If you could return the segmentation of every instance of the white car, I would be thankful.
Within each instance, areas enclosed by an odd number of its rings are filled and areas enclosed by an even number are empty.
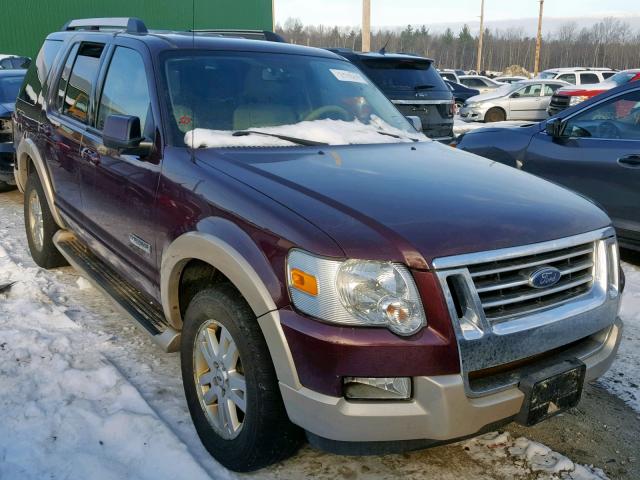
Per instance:
[[[444,80],[448,80],[456,83],[460,83],[459,76],[456,72],[455,70],[449,69],[444,69],[437,71]]]
[[[535,79],[550,80],[552,79],[564,81],[574,85],[596,84],[604,81],[617,73],[616,71],[608,68],[595,68],[574,67],[570,68],[559,68],[544,70]]]
[[[528,80],[510,84],[505,84],[501,87],[491,92],[475,96],[468,99],[460,110],[460,117],[467,122],[474,121],[495,122],[509,120],[542,120],[548,117],[547,111],[553,93],[558,89],[569,84],[565,82],[554,80],[539,80]]]
[[[505,84],[497,82],[496,81],[484,76],[478,75],[464,75],[459,77],[459,83],[467,87],[479,90],[481,94],[484,93],[490,92],[499,88]]]

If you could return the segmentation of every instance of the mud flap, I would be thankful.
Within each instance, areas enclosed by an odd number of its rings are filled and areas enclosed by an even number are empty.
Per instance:
[[[555,365],[533,372],[525,377],[520,381],[519,388],[525,395],[522,408],[515,420],[522,425],[531,426],[548,418],[576,406],[580,400],[583,388],[586,370],[586,365],[577,359],[571,359]]]

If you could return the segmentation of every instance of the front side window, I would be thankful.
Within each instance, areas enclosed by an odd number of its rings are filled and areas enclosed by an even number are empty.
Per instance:
[[[124,47],[117,47],[112,57],[100,100],[96,125],[99,130],[103,129],[106,118],[110,115],[129,115],[139,117],[142,132],[149,132],[151,121],[151,103],[144,62],[142,57],[137,51]]]
[[[557,77],[557,80],[559,80],[567,82],[575,85],[576,83],[576,76],[573,72],[568,74],[563,74]]]
[[[587,138],[610,139],[640,140],[640,89],[617,97],[588,109],[569,119],[565,125],[564,132],[566,136]]]
[[[90,100],[93,86],[95,85],[100,62],[100,58],[104,49],[104,45],[100,44],[82,44],[79,49],[66,86],[62,108],[62,113],[83,123],[88,123],[88,116]]]
[[[539,97],[541,90],[541,84],[530,84],[515,91],[519,97]]]
[[[352,64],[343,60],[319,57],[258,52],[216,52],[198,51],[190,55],[184,52],[169,52],[164,55],[163,76],[173,131],[173,143],[198,147],[261,146],[290,146],[294,144],[271,136],[248,133],[253,130],[335,145],[354,143],[385,143],[427,139],[417,132],[376,86]]]

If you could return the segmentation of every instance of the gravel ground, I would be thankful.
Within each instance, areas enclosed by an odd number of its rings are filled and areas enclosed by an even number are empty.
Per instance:
[[[18,301],[19,292],[32,292],[36,289],[43,294],[36,307],[61,312],[76,325],[70,338],[75,339],[77,329],[88,332],[81,339],[83,351],[93,348],[136,390],[161,425],[153,426],[167,439],[175,437],[175,452],[187,451],[193,461],[192,471],[201,467],[213,478],[307,478],[330,479],[383,478],[493,479],[602,478],[597,469],[588,469],[588,476],[564,473],[557,475],[543,471],[534,471],[533,463],[509,448],[517,437],[526,436],[535,447],[538,441],[579,464],[592,465],[604,471],[610,479],[640,479],[638,444],[640,436],[640,414],[600,385],[587,386],[580,407],[529,429],[512,424],[504,429],[511,433],[509,439],[496,446],[491,440],[461,443],[408,454],[370,457],[338,457],[305,447],[292,459],[252,475],[235,475],[225,470],[211,458],[201,445],[192,426],[182,391],[178,355],[161,352],[149,339],[113,308],[110,303],[70,267],[46,272],[35,267],[28,253],[23,230],[22,197],[17,191],[0,195],[0,246],[9,258],[12,270],[23,276],[19,281],[26,286],[18,286],[0,302]],[[45,424],[25,433],[33,436],[33,451],[23,453],[39,457],[43,466],[50,459],[52,472],[47,478],[83,478],[73,469],[63,475],[53,467],[55,461],[73,465],[77,459],[72,456],[61,458],[53,447],[47,451],[37,450],[41,435],[51,435]],[[5,390],[0,396],[2,408],[14,416],[22,415],[22,398],[9,398]],[[2,475],[2,462],[13,460],[6,455],[10,440],[3,444],[2,438],[10,437],[6,424],[0,424],[0,478],[18,478]],[[28,462],[18,465],[25,470],[19,478],[43,478],[30,469]],[[3,318],[0,308],[0,326],[20,322],[28,323],[30,318]],[[176,478],[158,469],[154,478]],[[544,463],[551,459],[552,452],[535,458]],[[637,273],[639,269],[627,263],[624,270]],[[108,468],[111,460],[105,457],[100,466]],[[0,390],[3,385],[2,367],[0,363]],[[0,284],[5,279],[0,268]],[[638,258],[626,258],[638,264]],[[81,362],[84,357],[76,357],[74,361]],[[108,478],[98,475],[92,478]]]

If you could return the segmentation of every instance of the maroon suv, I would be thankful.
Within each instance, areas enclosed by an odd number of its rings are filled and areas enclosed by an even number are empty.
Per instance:
[[[180,351],[186,397],[196,429],[207,449],[229,469],[255,470],[294,453],[305,433],[312,444],[341,453],[388,452],[418,448],[470,435],[515,418],[528,426],[578,403],[583,384],[602,374],[612,362],[622,332],[618,312],[620,285],[616,237],[606,214],[584,198],[531,175],[431,141],[418,132],[355,66],[331,52],[281,43],[198,34],[150,32],[136,19],[73,21],[47,38],[22,87],[15,114],[16,183],[25,194],[26,230],[32,257],[44,269],[71,263],[115,301],[167,351]]]

